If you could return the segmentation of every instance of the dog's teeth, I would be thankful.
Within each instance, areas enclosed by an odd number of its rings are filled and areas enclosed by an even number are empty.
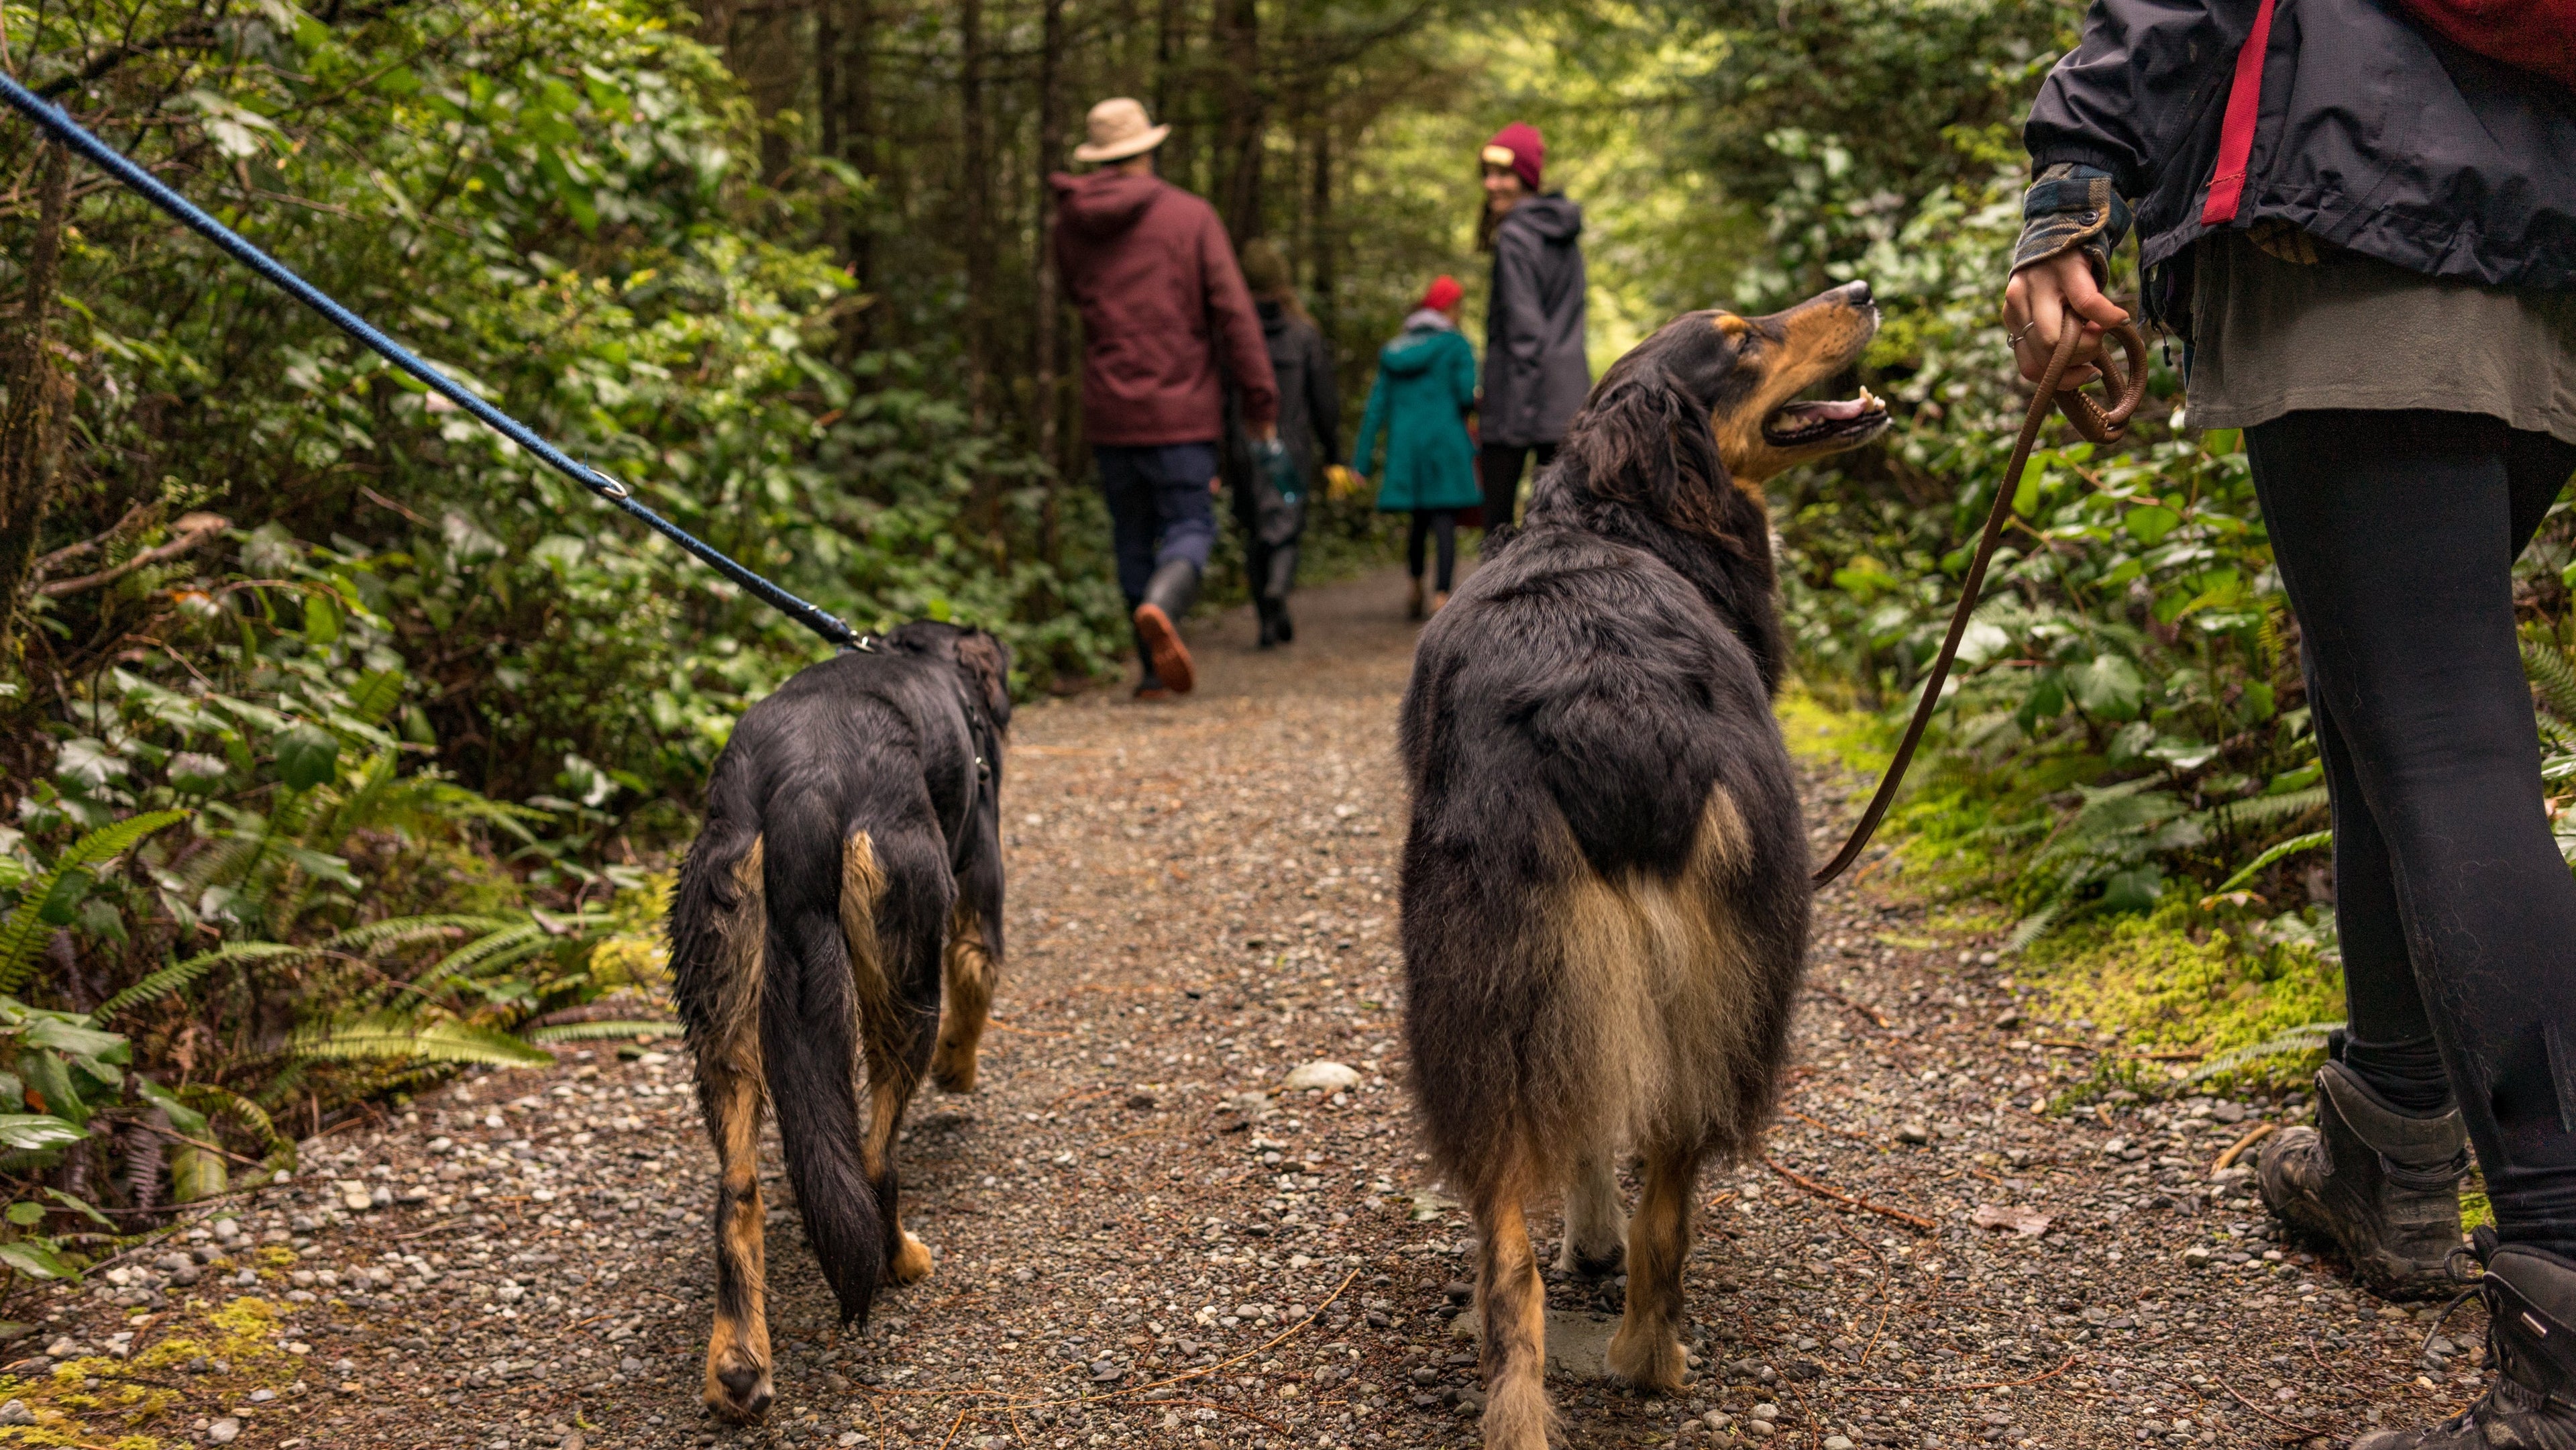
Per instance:
[[[1883,409],[1885,404],[1879,399],[1864,385],[1860,391],[1860,396],[1859,400],[1865,409]]]

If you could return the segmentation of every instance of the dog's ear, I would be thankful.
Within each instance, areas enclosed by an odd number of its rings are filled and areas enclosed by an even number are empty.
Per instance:
[[[970,629],[959,634],[955,648],[959,667],[998,728],[1006,728],[1012,710],[1008,679],[1011,657],[1009,647],[992,634],[980,629]]]
[[[1734,483],[1720,453],[1704,406],[1669,375],[1657,369],[1640,369],[1605,383],[1570,429],[1564,451],[1573,455],[1581,488],[1596,499],[1629,506],[1669,526],[1710,538],[1739,553],[1749,552],[1747,535],[1768,528],[1759,508]]]

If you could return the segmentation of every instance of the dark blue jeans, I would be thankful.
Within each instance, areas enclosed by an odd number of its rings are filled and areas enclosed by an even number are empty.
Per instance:
[[[1154,446],[1095,446],[1095,462],[1112,519],[1117,578],[1130,607],[1142,599],[1152,574],[1162,564],[1184,558],[1204,572],[1216,534],[1209,485],[1218,468],[1216,444],[1212,442]]]

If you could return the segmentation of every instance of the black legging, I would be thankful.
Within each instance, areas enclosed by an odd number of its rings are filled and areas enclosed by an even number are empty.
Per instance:
[[[1417,509],[1411,511],[1406,556],[1408,573],[1417,580],[1424,575],[1426,537],[1437,534],[1437,559],[1436,590],[1445,593],[1451,589],[1456,553],[1456,523],[1459,510],[1453,509]]]
[[[2576,467],[2576,447],[2472,414],[2311,410],[2248,430],[2252,468],[2272,548],[2300,627],[2310,706],[2334,806],[2336,905],[2350,1016],[2344,1063],[2399,1109],[2425,1115],[2459,1102],[2505,1240],[2576,1252],[2576,884],[2545,820],[2536,723],[2515,636],[2511,565]]]
[[[1478,463],[1483,496],[1484,526],[1489,530],[1514,524],[1519,490],[1525,465],[1534,457],[1537,469],[1544,470],[1553,460],[1559,445],[1552,442],[1529,445],[1490,443],[1481,446]]]

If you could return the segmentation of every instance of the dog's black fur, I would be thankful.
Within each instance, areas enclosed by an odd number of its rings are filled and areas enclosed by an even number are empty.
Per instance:
[[[1415,1091],[1436,1161],[1479,1219],[1489,1444],[1536,1450],[1553,1425],[1538,1374],[1542,1299],[1519,1205],[1535,1189],[1570,1183],[1564,1267],[1600,1271],[1628,1258],[1630,1309],[1611,1353],[1614,1372],[1659,1391],[1679,1389],[1679,1293],[1694,1178],[1703,1159],[1749,1152],[1771,1111],[1809,926],[1809,859],[1792,767],[1769,704],[1787,665],[1764,505],[1730,470],[1729,440],[1753,470],[1855,445],[1885,426],[1865,400],[1823,413],[1785,398],[1849,363],[1876,325],[1864,288],[1843,290],[1768,319],[1694,313],[1656,333],[1604,377],[1535,491],[1524,528],[1486,560],[1422,634],[1402,716],[1401,752],[1414,791],[1401,900]],[[1643,1154],[1645,1194],[1621,1244],[1613,1166],[1627,1148]]]
[[[899,1226],[892,1148],[899,1116],[926,1067],[948,1088],[972,1087],[974,1046],[1002,950],[1003,869],[997,828],[1003,745],[1010,714],[1007,649],[989,633],[920,621],[802,672],[746,712],[712,771],[706,822],[681,871],[669,927],[676,996],[698,1064],[699,1094],[723,1169],[716,1208],[717,1304],[705,1378],[708,1404],[729,1419],[758,1418],[771,1399],[756,1151],[761,1106],[773,1108],[804,1229],[847,1320],[863,1320],[885,1272],[907,1281],[929,1272],[928,1253]],[[951,1022],[939,1031],[944,975]]]

